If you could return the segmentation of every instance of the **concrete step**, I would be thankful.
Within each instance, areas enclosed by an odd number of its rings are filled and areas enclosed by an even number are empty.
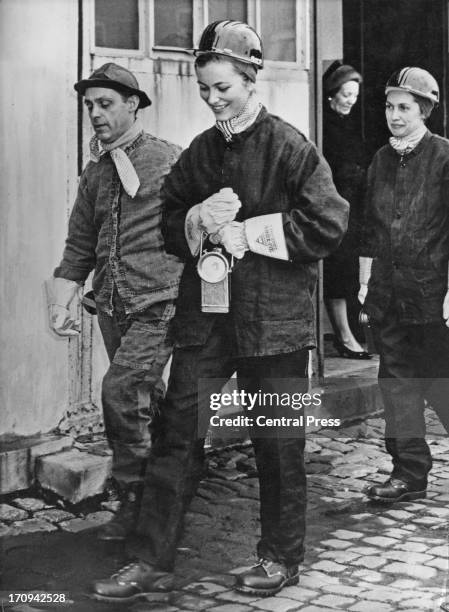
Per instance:
[[[57,452],[63,449],[69,448],[73,443],[72,437],[49,433],[49,434],[26,437],[17,437],[3,436],[0,440],[0,494],[4,494],[29,488],[33,484],[34,480],[35,462],[37,457]]]
[[[43,488],[50,490],[71,503],[76,503],[103,492],[107,481],[111,474],[112,460],[111,455],[97,455],[75,449],[41,457],[36,461],[36,479]]]

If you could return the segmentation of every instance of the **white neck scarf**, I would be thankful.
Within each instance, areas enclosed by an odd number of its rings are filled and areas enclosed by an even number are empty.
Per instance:
[[[140,185],[140,181],[131,161],[123,149],[133,142],[143,130],[140,120],[136,119],[133,126],[112,143],[103,143],[94,135],[90,142],[90,157],[93,162],[97,163],[104,152],[109,152],[114,163],[123,188],[128,195],[133,199],[136,194]]]
[[[424,123],[413,132],[406,137],[402,138],[390,137],[389,142],[392,147],[400,154],[402,155],[410,153],[417,145],[426,133],[427,129]]]
[[[224,136],[226,141],[231,141],[233,134],[239,133],[244,131],[254,123],[259,113],[262,106],[252,93],[248,98],[247,102],[238,114],[230,119],[225,121],[216,121],[216,127]]]

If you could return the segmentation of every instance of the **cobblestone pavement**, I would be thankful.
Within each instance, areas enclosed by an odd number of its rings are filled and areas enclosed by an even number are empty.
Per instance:
[[[252,564],[258,529],[258,485],[251,446],[246,444],[211,452],[209,456],[209,474],[202,484],[187,516],[185,532],[180,546],[176,571],[177,588],[168,602],[112,605],[95,602],[88,597],[88,585],[92,580],[105,577],[123,562],[123,550],[97,543],[93,528],[110,518],[115,503],[105,502],[100,510],[77,516],[72,510],[47,504],[42,499],[17,497],[0,504],[0,533],[3,537],[3,601],[11,593],[38,590],[65,593],[69,603],[49,605],[17,603],[3,608],[17,612],[29,612],[42,609],[69,610],[80,612],[175,612],[179,611],[250,612],[254,611],[305,612],[349,611],[354,612],[413,612],[436,611],[445,595],[448,572],[447,520],[449,513],[449,440],[434,429],[429,435],[434,462],[427,499],[391,506],[368,503],[361,490],[369,483],[384,481],[390,471],[390,461],[382,446],[383,420],[371,419],[367,423],[347,428],[334,440],[321,433],[308,439],[307,448],[309,494],[307,550],[299,585],[286,588],[276,596],[263,599],[236,593],[232,590],[233,574]]]

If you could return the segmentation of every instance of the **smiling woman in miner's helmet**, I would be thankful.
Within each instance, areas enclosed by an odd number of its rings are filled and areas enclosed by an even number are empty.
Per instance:
[[[214,22],[204,30],[196,54],[195,67],[200,96],[214,117],[214,125],[197,136],[174,165],[163,186],[163,231],[166,249],[185,261],[173,329],[175,347],[165,405],[161,415],[166,435],[155,441],[148,463],[138,533],[130,552],[139,560],[111,579],[94,584],[95,594],[122,602],[137,592],[149,594],[163,584],[168,590],[183,518],[202,473],[203,445],[207,427],[208,400],[236,370],[240,386],[251,392],[286,392],[279,379],[294,379],[296,392],[307,391],[309,349],[315,345],[314,298],[318,261],[337,247],[347,226],[348,203],[336,193],[329,168],[313,144],[294,127],[268,112],[258,99],[256,85],[258,71],[263,68],[263,46],[257,33],[247,24],[235,21]],[[282,435],[251,429],[260,483],[261,535],[257,546],[258,564],[236,577],[236,589],[257,596],[273,595],[288,585],[298,583],[298,567],[304,556],[306,481],[304,462],[304,427],[298,432]],[[205,269],[197,262],[206,252],[214,254],[219,271],[213,293],[203,277]],[[253,412],[276,418],[282,407],[257,405]]]

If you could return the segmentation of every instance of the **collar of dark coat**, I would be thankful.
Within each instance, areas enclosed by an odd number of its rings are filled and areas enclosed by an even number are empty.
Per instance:
[[[434,134],[427,129],[427,130],[422,138],[413,150],[408,153],[404,155],[404,159],[409,159],[421,153],[421,152]],[[398,157],[399,153],[392,148],[391,145],[388,145],[391,153],[394,157]]]

